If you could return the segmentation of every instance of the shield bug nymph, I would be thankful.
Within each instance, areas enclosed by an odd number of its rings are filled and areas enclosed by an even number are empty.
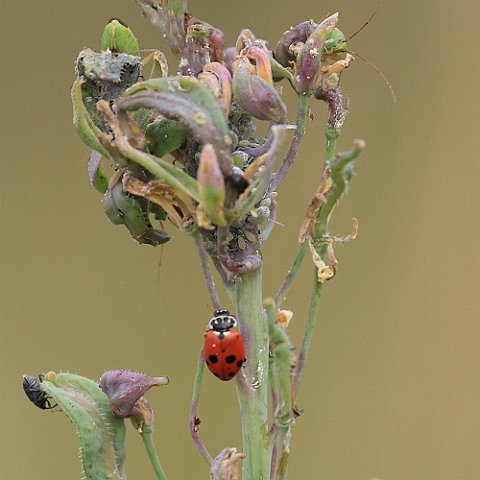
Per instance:
[[[40,384],[43,378],[43,375],[39,375],[40,382],[36,380],[33,376],[29,375],[23,375],[23,388],[27,396],[31,402],[39,408],[44,410],[49,409],[53,409],[56,405],[56,404],[52,406],[46,394],[41,388]]]

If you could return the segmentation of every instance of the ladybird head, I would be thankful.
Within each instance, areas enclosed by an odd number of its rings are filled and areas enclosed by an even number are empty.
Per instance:
[[[215,331],[220,332],[225,332],[237,326],[237,319],[226,310],[220,309],[215,311],[213,316],[209,323],[209,327]]]

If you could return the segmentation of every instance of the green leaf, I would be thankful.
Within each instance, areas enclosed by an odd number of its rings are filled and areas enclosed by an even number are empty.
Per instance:
[[[81,447],[80,452],[84,473],[87,479],[95,480],[107,478],[116,479],[126,479],[123,468],[125,457],[125,428],[123,419],[114,415],[110,410],[107,397],[101,390],[96,382],[75,374],[50,372],[41,384],[42,390],[56,402],[60,408],[76,427],[80,440]]]
[[[110,160],[112,160],[110,153],[105,149],[98,139],[98,135],[102,133],[100,129],[96,126],[84,104],[82,92],[82,85],[85,81],[81,79],[77,79],[74,83],[71,90],[71,94],[73,109],[73,122],[82,141],[90,147],[98,152],[103,156]]]

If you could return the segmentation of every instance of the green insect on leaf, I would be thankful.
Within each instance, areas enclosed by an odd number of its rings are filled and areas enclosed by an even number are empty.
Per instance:
[[[138,54],[139,50],[139,43],[135,36],[129,27],[124,23],[121,20],[113,18],[106,26],[102,35],[101,46],[102,51],[109,50],[116,53]]]

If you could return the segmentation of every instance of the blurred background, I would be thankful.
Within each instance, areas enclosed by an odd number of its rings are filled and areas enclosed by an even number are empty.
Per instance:
[[[260,1],[191,0],[188,10],[225,31],[227,43],[232,44],[244,26],[274,45],[285,28],[310,18],[318,20],[332,11],[340,11],[339,27],[348,35],[353,32],[380,6],[377,16],[348,46],[376,63],[393,84],[398,100],[395,105],[384,81],[358,58],[342,78],[342,89],[350,97],[350,112],[339,145],[346,150],[353,138],[364,138],[368,147],[357,162],[349,194],[336,210],[331,225],[332,234],[349,234],[353,215],[360,220],[358,239],[335,249],[341,266],[334,280],[325,285],[318,325],[298,401],[304,410],[294,429],[289,479],[296,480],[472,480],[480,478],[480,440],[479,189],[479,7],[477,2],[421,1]],[[21,388],[21,376],[52,370],[75,372],[96,379],[107,369],[123,368],[172,377],[170,385],[147,394],[156,411],[156,442],[170,480],[208,478],[208,469],[188,434],[188,418],[195,365],[211,309],[191,239],[169,226],[174,239],[163,250],[137,245],[123,228],[113,226],[102,213],[100,195],[89,186],[85,167],[89,152],[73,130],[69,90],[74,78],[74,61],[82,47],[98,48],[104,24],[112,17],[119,17],[133,29],[142,46],[168,50],[158,31],[142,18],[133,0],[13,2],[0,1],[2,149],[1,204],[1,302],[0,361],[3,366],[0,459],[1,478],[12,480],[80,479],[78,443],[72,424],[60,413],[42,412],[29,403]],[[275,294],[297,250],[296,238],[307,203],[319,181],[325,111],[324,103],[313,105],[314,117],[294,168],[279,193],[279,223],[265,249],[265,296]],[[199,410],[202,437],[213,454],[228,446],[241,447],[235,385],[205,376]],[[284,306],[295,312],[289,331],[297,346],[300,341],[310,293],[311,265],[307,260]],[[129,427],[127,473],[132,480],[153,478],[140,437]],[[285,83],[284,94],[292,106],[293,94]]]

